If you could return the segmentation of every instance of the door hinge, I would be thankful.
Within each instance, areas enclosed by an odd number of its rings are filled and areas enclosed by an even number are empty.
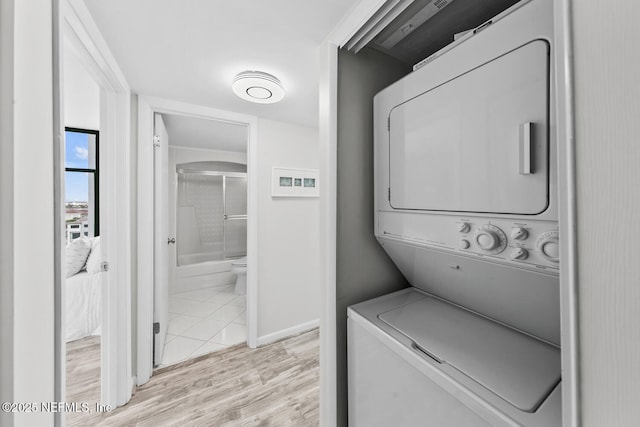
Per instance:
[[[388,200],[389,202],[391,198],[390,195],[390,187],[388,187]]]
[[[109,262],[103,261],[105,262],[101,262],[100,267],[100,271],[105,272],[109,271]]]
[[[156,135],[154,135],[153,140],[153,144],[156,148],[160,147],[160,136]]]
[[[154,322],[153,325],[153,333],[156,334],[160,333],[160,323],[158,322]]]

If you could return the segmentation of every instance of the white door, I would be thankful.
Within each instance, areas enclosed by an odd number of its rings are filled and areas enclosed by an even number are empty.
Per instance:
[[[168,323],[169,267],[169,224],[168,215],[169,211],[168,190],[168,135],[160,114],[154,114],[154,142],[155,146],[154,155],[154,274],[154,312],[153,316],[154,328],[154,345],[153,362],[154,366],[159,365],[162,359]]]

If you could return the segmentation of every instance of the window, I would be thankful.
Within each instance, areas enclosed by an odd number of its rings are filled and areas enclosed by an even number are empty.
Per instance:
[[[65,132],[65,221],[67,243],[71,240],[84,236],[90,237],[99,236],[99,192],[98,149],[99,145],[98,131],[66,127]]]

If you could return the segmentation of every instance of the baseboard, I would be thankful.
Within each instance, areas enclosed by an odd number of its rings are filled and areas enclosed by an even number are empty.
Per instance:
[[[257,342],[258,346],[266,345],[282,339],[290,337],[319,327],[320,319],[316,319],[311,321],[307,322],[285,329],[259,337],[258,336]]]

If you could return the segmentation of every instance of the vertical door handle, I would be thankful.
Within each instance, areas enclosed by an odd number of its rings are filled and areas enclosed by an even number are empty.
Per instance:
[[[531,122],[524,123],[521,123],[519,127],[519,175],[527,175],[532,173],[532,168],[531,139],[533,123]]]
[[[175,238],[168,238],[168,244],[175,244],[176,240]]]

